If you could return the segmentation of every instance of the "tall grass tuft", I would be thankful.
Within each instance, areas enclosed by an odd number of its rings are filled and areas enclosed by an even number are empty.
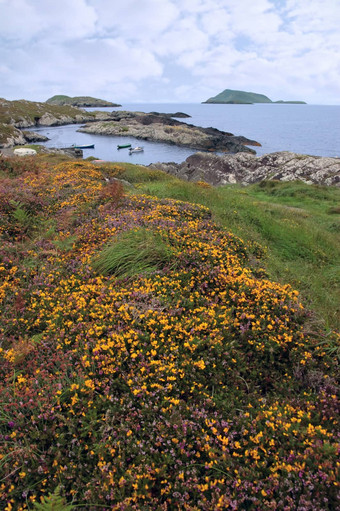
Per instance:
[[[149,274],[158,270],[174,261],[174,254],[172,249],[163,239],[160,233],[149,230],[145,228],[140,228],[135,230],[131,230],[124,233],[116,240],[110,242],[93,258],[92,263],[94,270],[105,275],[114,275],[118,277],[132,277],[139,274]]]

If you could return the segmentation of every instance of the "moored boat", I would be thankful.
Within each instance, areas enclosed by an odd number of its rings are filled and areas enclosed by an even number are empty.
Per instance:
[[[94,148],[95,146],[94,144],[84,145],[76,145],[74,144],[70,147],[77,149],[85,149]]]
[[[124,144],[120,145],[117,145],[117,149],[127,148],[131,148],[131,144]]]
[[[129,153],[130,151],[130,155],[131,153],[140,152],[144,151],[144,148],[142,147],[136,147],[134,148],[130,148]]]

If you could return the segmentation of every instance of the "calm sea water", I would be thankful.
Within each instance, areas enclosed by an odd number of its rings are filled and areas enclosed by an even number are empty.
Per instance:
[[[254,147],[258,155],[279,151],[289,151],[305,154],[324,156],[340,157],[340,106],[260,104],[250,105],[179,104],[163,104],[126,104],[119,108],[103,108],[99,110],[124,110],[150,112],[154,111],[168,113],[183,112],[189,114],[191,118],[178,120],[195,125],[205,127],[212,127],[256,140],[261,143],[263,147]],[[173,161],[179,163],[197,151],[165,144],[138,140],[133,137],[119,137],[92,135],[77,132],[79,125],[38,129],[40,133],[44,134],[51,139],[45,144],[49,147],[65,147],[74,144],[95,144],[95,148],[84,150],[84,158],[91,155],[110,161],[124,161],[146,165],[159,161],[164,162]],[[127,149],[117,150],[117,144],[130,143],[134,146],[143,145],[144,153],[129,154]]]

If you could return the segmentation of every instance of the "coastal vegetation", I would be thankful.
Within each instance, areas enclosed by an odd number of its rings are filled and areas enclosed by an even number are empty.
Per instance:
[[[0,158],[0,398],[0,502],[4,511],[44,509],[169,510],[333,510],[339,506],[338,423],[339,411],[336,380],[338,374],[339,342],[335,294],[339,287],[339,189],[292,183],[265,182],[245,188],[231,185],[216,189],[203,182],[187,183],[160,171],[127,164],[98,164],[42,154],[33,158]],[[314,274],[320,280],[318,290],[312,285]]]
[[[242,104],[265,103],[293,104],[305,104],[305,101],[285,101],[281,100],[273,102],[271,99],[264,95],[252,92],[247,92],[243,91],[226,89],[220,93],[215,96],[208,99],[203,103],[214,103],[221,104],[219,103],[234,104]]]

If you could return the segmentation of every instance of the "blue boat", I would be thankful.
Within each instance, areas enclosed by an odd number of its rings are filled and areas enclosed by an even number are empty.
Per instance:
[[[87,149],[94,148],[95,146],[94,144],[84,145],[76,145],[74,144],[70,147],[77,149]]]

